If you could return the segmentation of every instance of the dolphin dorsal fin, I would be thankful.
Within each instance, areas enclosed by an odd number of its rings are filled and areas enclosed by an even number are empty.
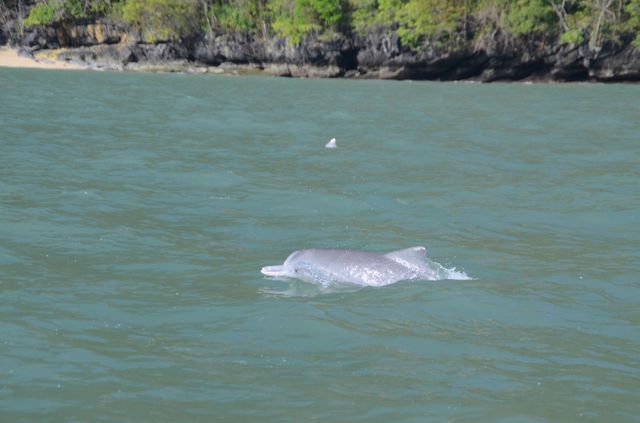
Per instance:
[[[405,266],[414,268],[417,267],[422,267],[425,265],[426,257],[426,248],[422,246],[416,246],[412,247],[395,251],[385,254],[385,258],[386,257],[401,264]]]

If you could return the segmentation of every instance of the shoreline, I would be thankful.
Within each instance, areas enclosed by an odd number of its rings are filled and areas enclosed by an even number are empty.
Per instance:
[[[0,46],[0,67],[13,68],[47,69],[52,70],[87,70],[91,67],[58,59],[53,55],[48,55],[45,51],[41,52],[37,52],[31,57],[18,54],[19,49],[7,46]]]
[[[126,61],[121,57],[122,49],[131,48],[131,45],[97,45],[85,47],[63,47],[39,49],[32,52],[24,48],[0,45],[0,68],[88,71],[104,71],[146,73],[168,73],[210,75],[261,75],[275,77],[362,80],[393,80],[414,82],[427,81],[466,84],[506,83],[537,84],[562,84],[571,83],[594,84],[640,84],[640,77],[599,79],[593,77],[561,79],[554,78],[551,72],[544,74],[531,74],[521,77],[509,77],[486,79],[481,75],[457,79],[444,79],[440,77],[424,78],[398,77],[406,68],[393,69],[383,66],[361,73],[360,69],[346,71],[335,65],[319,65],[294,63],[236,63],[230,60],[212,64],[182,58]]]
[[[21,49],[0,44],[0,68],[36,69],[57,70],[67,70],[80,71],[84,70],[95,71],[101,71],[153,73],[170,73],[236,75],[261,75],[278,76],[276,72],[258,68],[256,66],[228,63],[223,63],[217,66],[210,66],[185,60],[167,60],[163,62],[116,64],[98,60],[91,62],[82,62],[60,59],[58,55],[72,54],[75,48],[58,48],[37,50],[32,54],[26,53],[20,54]]]
[[[397,32],[379,28],[362,35],[336,35],[326,39],[318,35],[305,37],[297,45],[277,36],[254,36],[248,33],[214,32],[187,39],[149,40],[135,30],[122,24],[99,20],[68,22],[30,28],[20,37],[0,33],[0,54],[0,67],[81,70],[238,75],[246,74],[300,78],[333,78],[344,79],[475,82],[487,83],[502,82],[564,83],[569,82],[604,83],[640,83],[640,49],[632,44],[607,44],[595,50],[585,43],[578,45],[564,43],[558,39],[545,43],[524,37],[516,38],[499,34],[480,45],[467,43],[447,45],[429,42],[415,48],[403,45]]]
[[[21,54],[22,49],[6,45],[0,47],[0,68],[44,69],[51,70],[80,70],[126,72],[147,73],[169,73],[225,75],[262,75],[279,77],[318,78],[336,77],[337,71],[330,66],[324,67],[302,66],[283,64],[267,64],[260,66],[255,64],[226,62],[215,65],[209,65],[184,59],[167,60],[148,62],[138,62],[120,63],[116,60],[108,60],[97,58],[93,60],[77,60],[71,59],[79,50],[81,54],[86,50],[82,47],[71,47],[40,49],[30,53],[26,52]],[[308,74],[310,69],[313,74]]]

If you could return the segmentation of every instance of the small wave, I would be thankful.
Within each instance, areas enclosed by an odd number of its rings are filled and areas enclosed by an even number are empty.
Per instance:
[[[346,294],[356,292],[368,287],[352,284],[346,284],[338,282],[327,285],[323,285],[288,279],[289,285],[281,289],[266,287],[259,289],[258,292],[266,297],[272,298],[313,297],[320,295],[335,294]]]

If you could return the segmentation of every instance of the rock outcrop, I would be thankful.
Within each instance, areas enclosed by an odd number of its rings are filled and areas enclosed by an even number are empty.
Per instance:
[[[640,81],[640,51],[629,43],[624,45],[605,45],[595,51],[585,45],[577,46],[509,39],[498,33],[480,46],[464,45],[450,47],[428,44],[417,50],[403,46],[396,32],[380,29],[363,36],[342,37],[326,40],[307,38],[296,46],[277,38],[252,37],[246,34],[226,33],[204,35],[193,39],[176,41],[160,40],[151,43],[129,28],[106,21],[69,23],[30,29],[21,38],[10,41],[23,47],[26,52],[58,49],[58,59],[84,64],[94,68],[120,70],[154,70],[194,72],[262,72],[279,76],[302,77],[338,77],[427,80],[474,80],[486,82],[528,80],[571,81],[602,81],[607,82]],[[0,40],[11,38],[6,34],[0,34]]]

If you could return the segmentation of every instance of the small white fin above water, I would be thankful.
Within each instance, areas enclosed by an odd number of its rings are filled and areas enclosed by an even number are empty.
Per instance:
[[[336,140],[337,139],[333,138],[325,145],[325,149],[326,148],[332,149],[337,148]]]
[[[385,258],[386,257],[402,265],[413,268],[420,268],[424,267],[426,260],[426,248],[422,246],[416,246],[405,249],[395,251],[385,254]]]

